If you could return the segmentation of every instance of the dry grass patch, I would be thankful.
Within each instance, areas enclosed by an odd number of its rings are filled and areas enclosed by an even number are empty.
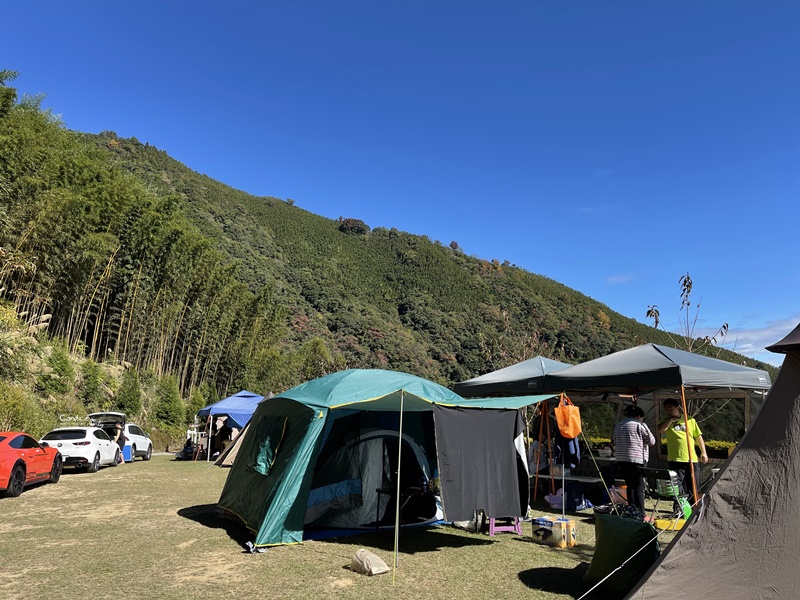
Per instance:
[[[203,463],[177,462],[169,455],[157,455],[149,462],[138,461],[92,474],[66,472],[58,484],[34,486],[15,499],[0,498],[0,598],[39,597],[112,597],[111,589],[125,591],[153,600],[228,596],[294,598],[367,598],[384,597],[418,599],[454,596],[462,600],[473,598],[531,598],[541,600],[576,598],[589,587],[581,579],[594,551],[594,526],[578,516],[578,547],[558,550],[531,541],[531,525],[526,523],[523,536],[504,533],[491,538],[446,527],[401,531],[399,565],[393,586],[392,573],[370,578],[349,571],[350,560],[359,548],[367,548],[392,565],[393,533],[385,532],[272,548],[262,554],[243,554],[243,544],[252,537],[241,527],[216,516],[213,510],[229,471]]]

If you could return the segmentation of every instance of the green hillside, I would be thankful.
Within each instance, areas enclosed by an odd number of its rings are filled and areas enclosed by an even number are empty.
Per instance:
[[[152,146],[105,131],[97,136],[69,131],[35,99],[20,98],[9,84],[14,74],[3,70],[0,89],[0,294],[6,317],[0,351],[0,376],[7,382],[25,383],[23,353],[45,340],[56,340],[68,355],[95,363],[131,366],[156,382],[171,376],[185,401],[202,389],[206,399],[244,388],[256,391],[281,391],[304,380],[344,368],[377,367],[407,371],[447,385],[541,354],[573,364],[647,342],[673,345],[665,333],[637,322],[557,282],[509,264],[467,256],[458,249],[394,229],[370,228],[353,214],[334,221],[305,211],[290,200],[253,196],[197,173]],[[724,351],[720,357],[767,369],[763,364]],[[54,395],[39,379],[32,392],[39,398]],[[20,337],[33,340],[29,346],[19,346]]]

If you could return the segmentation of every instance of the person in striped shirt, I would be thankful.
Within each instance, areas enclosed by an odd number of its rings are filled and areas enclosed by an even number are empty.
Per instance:
[[[643,422],[644,414],[643,410],[635,405],[627,405],[623,411],[624,418],[614,427],[612,438],[614,444],[617,470],[620,476],[625,480],[627,488],[627,499],[629,504],[638,507],[644,511],[644,497],[645,487],[642,469],[647,464],[649,457],[649,447],[655,445],[655,438],[647,425]]]

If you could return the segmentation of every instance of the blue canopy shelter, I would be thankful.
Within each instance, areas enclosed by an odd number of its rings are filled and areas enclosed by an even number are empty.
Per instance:
[[[197,416],[201,418],[207,418],[211,416],[227,416],[228,420],[228,426],[242,429],[249,421],[255,411],[258,404],[265,397],[248,391],[244,390],[234,395],[221,400],[198,411]]]

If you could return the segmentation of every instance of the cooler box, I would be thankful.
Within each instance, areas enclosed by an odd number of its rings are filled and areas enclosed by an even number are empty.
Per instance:
[[[574,520],[559,518],[554,522],[552,530],[551,545],[561,548],[572,547],[577,544],[577,538]]]
[[[540,517],[531,519],[532,529],[532,540],[550,544],[552,536],[552,529],[556,519],[552,517]]]
[[[123,447],[122,455],[123,459],[127,462],[132,461],[131,450],[132,450],[131,446],[127,445]]]

